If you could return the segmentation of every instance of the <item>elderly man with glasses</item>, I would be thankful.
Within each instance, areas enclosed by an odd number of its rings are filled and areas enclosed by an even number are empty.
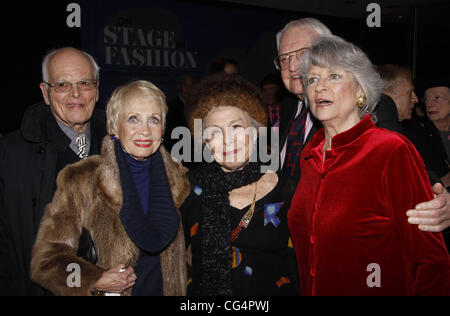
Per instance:
[[[29,268],[31,251],[45,206],[52,201],[56,186],[57,175],[65,166],[79,161],[89,156],[100,153],[101,142],[106,133],[106,120],[103,111],[94,111],[99,95],[99,68],[93,58],[85,52],[69,47],[52,51],[45,56],[42,63],[43,82],[39,85],[45,101],[31,106],[25,113],[20,130],[4,136],[0,142],[0,295],[44,295],[48,294],[29,279]]]
[[[300,59],[304,52],[309,48],[316,38],[322,35],[331,35],[330,30],[318,20],[311,18],[304,18],[306,19],[294,20],[289,23],[278,33],[276,38],[279,55],[274,58],[275,67],[280,71],[282,80],[287,90],[291,93],[281,102],[279,115],[280,123],[279,129],[281,152],[280,156],[281,166],[281,174],[288,179],[288,189],[293,194],[297,186],[300,176],[299,159],[303,148],[309,141],[317,130],[321,128],[320,123],[315,122],[303,103],[304,95],[303,85],[299,71]]]

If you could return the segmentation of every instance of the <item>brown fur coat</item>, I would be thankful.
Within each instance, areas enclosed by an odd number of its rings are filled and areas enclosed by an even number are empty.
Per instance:
[[[59,175],[57,181],[57,190],[52,203],[48,205],[44,214],[33,250],[31,265],[31,279],[51,291],[54,295],[91,295],[94,285],[100,278],[104,272],[121,264],[134,267],[139,257],[139,250],[126,233],[119,216],[122,205],[122,190],[119,171],[114,150],[114,144],[108,136],[104,139],[101,155],[92,157],[65,168]],[[187,273],[186,268],[184,234],[181,224],[174,242],[160,254],[163,280],[163,291],[165,296],[182,296],[186,294]],[[189,193],[190,187],[181,167],[173,162],[169,153],[162,146],[161,151],[165,165],[175,206],[177,210]],[[83,226],[91,233],[98,255],[97,266],[87,262],[77,256],[78,243]],[[67,272],[67,266],[73,263],[78,264],[81,269],[81,287],[70,288],[67,284],[67,279],[71,272]],[[131,296],[131,288],[123,294]]]

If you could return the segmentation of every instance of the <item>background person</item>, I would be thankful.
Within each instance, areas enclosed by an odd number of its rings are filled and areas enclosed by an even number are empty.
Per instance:
[[[448,80],[436,78],[433,82],[428,82],[427,85],[424,98],[429,120],[420,122],[417,126],[415,135],[424,148],[423,151],[424,160],[433,168],[435,168],[444,186],[448,189],[450,186],[450,142],[449,138],[450,132],[450,90]],[[450,229],[448,228],[443,232],[447,247],[450,251]],[[450,218],[448,218],[447,225],[450,223]]]
[[[415,87],[412,81],[412,73],[407,67],[398,65],[387,64],[376,67],[379,73],[384,82],[383,92],[393,100],[395,105],[396,113],[392,118],[400,122],[405,123],[412,119],[414,107],[419,101],[414,91]],[[447,182],[446,175],[450,170],[445,159],[437,161],[439,156],[435,157],[436,149],[430,151],[429,140],[424,139],[424,133],[420,127],[410,124],[405,124],[400,127],[402,129],[396,131],[401,133],[411,140],[419,152],[425,163],[430,180],[433,185],[438,182]],[[378,120],[378,111],[377,118]]]
[[[191,75],[183,75],[180,79],[177,87],[178,91],[178,96],[174,99],[167,103],[169,108],[167,116],[166,124],[165,137],[164,135],[166,149],[170,152],[173,146],[178,140],[174,139],[173,141],[171,138],[172,131],[176,128],[181,126],[187,128],[187,124],[185,116],[185,104],[189,93],[193,88],[195,84],[195,78]]]
[[[398,65],[388,64],[376,67],[385,83],[383,90],[384,93],[393,99],[397,109],[399,121],[410,120],[412,117],[412,113],[415,104],[419,102],[418,98],[415,93],[415,87],[412,81],[412,75],[410,70],[406,67]]]
[[[429,119],[421,122],[417,125],[417,130],[415,135],[424,147],[424,157],[429,163],[438,173],[441,178],[442,182],[446,187],[450,187],[450,179],[449,172],[450,164],[449,160],[450,150],[450,142],[449,138],[450,132],[450,90],[448,80],[437,78],[426,83],[427,88],[425,89],[424,98],[426,108]]]
[[[169,110],[168,110],[166,127],[164,141],[165,146],[170,153],[174,156],[178,154],[182,156],[184,155],[184,146],[179,153],[172,153],[173,146],[182,140],[184,138],[176,139],[172,139],[172,132],[178,127],[188,128],[187,121],[185,116],[186,104],[189,95],[193,90],[197,80],[191,75],[187,74],[182,76],[178,85],[178,96],[173,100],[168,103]],[[189,169],[193,169],[201,166],[201,162],[197,163],[194,160],[195,156],[194,149],[194,142],[191,136],[191,149],[190,162],[185,159],[182,162],[183,166]]]
[[[286,91],[282,82],[280,75],[275,73],[271,73],[264,77],[260,84],[261,90],[261,94],[263,101],[263,103],[266,108],[269,115],[269,127],[279,127],[280,121],[280,104],[284,97]]]
[[[427,111],[429,118],[433,123],[436,127],[439,132],[448,157],[450,157],[450,142],[449,138],[450,132],[450,83],[441,81],[440,83],[436,82],[434,84],[430,84],[428,88],[425,91],[424,99]]]
[[[235,60],[231,58],[225,57],[220,57],[216,59],[215,59],[212,64],[210,70],[210,74],[222,73],[229,74],[238,74],[239,71],[238,66],[238,62]]]

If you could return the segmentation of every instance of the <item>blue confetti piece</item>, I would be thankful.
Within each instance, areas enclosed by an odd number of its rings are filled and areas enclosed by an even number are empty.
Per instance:
[[[195,186],[194,189],[194,193],[199,196],[201,195],[203,191],[201,187],[197,186]]]
[[[250,276],[254,275],[253,274],[253,270],[252,268],[247,266],[244,271],[245,275]]]
[[[283,202],[281,203],[267,204],[265,205],[264,224],[265,227],[271,223],[273,224],[275,228],[279,228],[278,227],[282,221],[276,216],[285,203]]]

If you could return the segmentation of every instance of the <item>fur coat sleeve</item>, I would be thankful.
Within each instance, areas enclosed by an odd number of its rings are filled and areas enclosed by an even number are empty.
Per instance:
[[[84,296],[91,295],[94,285],[103,274],[104,270],[95,265],[87,262],[77,256],[78,243],[82,228],[86,226],[84,222],[86,218],[84,210],[89,210],[89,203],[93,198],[88,194],[94,190],[85,190],[93,186],[89,182],[90,177],[84,177],[82,173],[76,173],[77,169],[73,168],[66,168],[59,175],[57,181],[58,188],[55,194],[53,202],[47,206],[45,213],[43,217],[32,254],[31,269],[31,276],[32,280],[51,291],[54,295],[71,296]],[[74,265],[79,266],[81,284],[78,288],[68,281]]]

